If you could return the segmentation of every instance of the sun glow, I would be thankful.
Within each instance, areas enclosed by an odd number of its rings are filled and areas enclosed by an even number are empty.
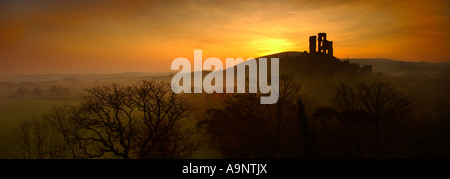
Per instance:
[[[293,1],[271,1],[263,3],[259,1],[221,1],[213,3],[196,3],[192,1],[182,1],[174,3],[170,1],[133,1],[134,3],[119,1],[113,3],[68,1],[44,4],[29,0],[22,0],[29,2],[15,1],[0,1],[0,74],[57,73],[110,73],[134,71],[155,72],[170,72],[170,61],[181,56],[192,56],[192,50],[202,49],[204,57],[216,57],[222,59],[230,57],[254,58],[284,51],[308,51],[308,35],[326,32],[333,41],[334,55],[338,58],[388,58],[407,61],[450,61],[450,17],[447,12],[450,5],[447,0],[392,2],[387,0],[355,1],[336,1],[332,0],[314,1],[303,0]]]
[[[262,56],[270,54],[277,53],[285,51],[287,51],[292,48],[295,44],[285,39],[281,39],[271,38],[270,39],[266,39],[256,40],[252,41],[251,43],[254,47],[256,50],[257,56]]]

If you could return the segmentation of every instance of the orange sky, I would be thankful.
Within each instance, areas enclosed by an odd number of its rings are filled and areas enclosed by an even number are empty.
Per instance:
[[[239,1],[228,0],[224,1],[139,1],[101,1],[13,0],[0,2],[0,74],[84,73],[100,73],[169,71],[172,60],[177,57],[186,57],[192,60],[194,49],[203,49],[203,57],[218,57],[224,60],[227,57],[255,57],[276,52],[289,51],[304,51],[308,49],[308,40],[310,35],[315,35],[319,32],[326,32],[328,39],[333,41],[335,56],[339,58],[387,58],[409,61],[450,61],[450,2],[446,0],[406,1],[378,0],[345,0]]]

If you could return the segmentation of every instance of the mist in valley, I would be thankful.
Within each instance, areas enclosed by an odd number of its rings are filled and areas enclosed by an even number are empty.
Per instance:
[[[215,158],[450,158],[450,127],[449,116],[450,102],[449,65],[445,63],[409,62],[369,59],[338,59],[334,57],[315,56],[305,52],[285,52],[267,56],[280,58],[280,98],[276,104],[266,105],[259,104],[259,94],[205,94],[173,94],[169,84],[175,72],[159,73],[82,74],[62,75],[31,75],[13,76],[0,83],[1,97],[0,106],[1,158]],[[365,65],[372,65],[373,71],[369,73],[360,70]]]

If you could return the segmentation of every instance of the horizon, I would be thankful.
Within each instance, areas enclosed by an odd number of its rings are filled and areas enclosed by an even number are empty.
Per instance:
[[[76,73],[31,73],[13,74],[9,74],[2,76],[5,77],[14,77],[37,76],[51,76],[53,75],[58,76],[62,76],[66,75],[67,76],[75,75],[75,76],[79,75],[84,76],[84,75],[88,76],[93,75],[126,75],[135,73],[138,74],[147,75],[151,75],[149,74],[156,76],[163,74],[175,74],[179,71],[175,71],[171,70],[172,71],[133,71],[111,72],[97,72],[99,73],[92,72],[88,72],[82,73],[84,72]],[[349,60],[370,60],[395,62],[414,63],[419,63],[442,64],[450,64],[450,61],[437,62],[421,61],[405,61],[386,58],[337,58],[342,61]],[[256,57],[253,59],[258,59],[264,56],[268,56],[281,53],[287,53],[285,52],[280,52],[276,53],[264,55],[260,57]],[[351,63],[355,63],[361,65],[360,62],[349,62]],[[215,71],[213,70],[201,70],[204,71]],[[286,51],[289,52],[297,52],[295,51]],[[225,70],[231,67],[226,67],[228,68],[222,69]],[[200,72],[198,71],[191,71],[194,72]],[[5,80],[1,78],[0,78],[0,80]],[[0,81],[1,82],[6,82],[4,81]],[[302,53],[304,52],[299,52]]]

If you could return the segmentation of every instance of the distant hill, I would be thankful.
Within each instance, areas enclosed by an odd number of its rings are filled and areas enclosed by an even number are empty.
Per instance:
[[[450,71],[450,63],[448,62],[435,63],[429,62],[415,62],[395,61],[397,60],[378,58],[380,59],[372,58],[363,59],[361,58],[353,58],[349,59],[345,59],[353,63],[357,63],[363,65],[373,65],[373,73],[383,73],[391,76],[418,75],[422,75],[436,77],[435,75],[447,75],[448,78]]]

